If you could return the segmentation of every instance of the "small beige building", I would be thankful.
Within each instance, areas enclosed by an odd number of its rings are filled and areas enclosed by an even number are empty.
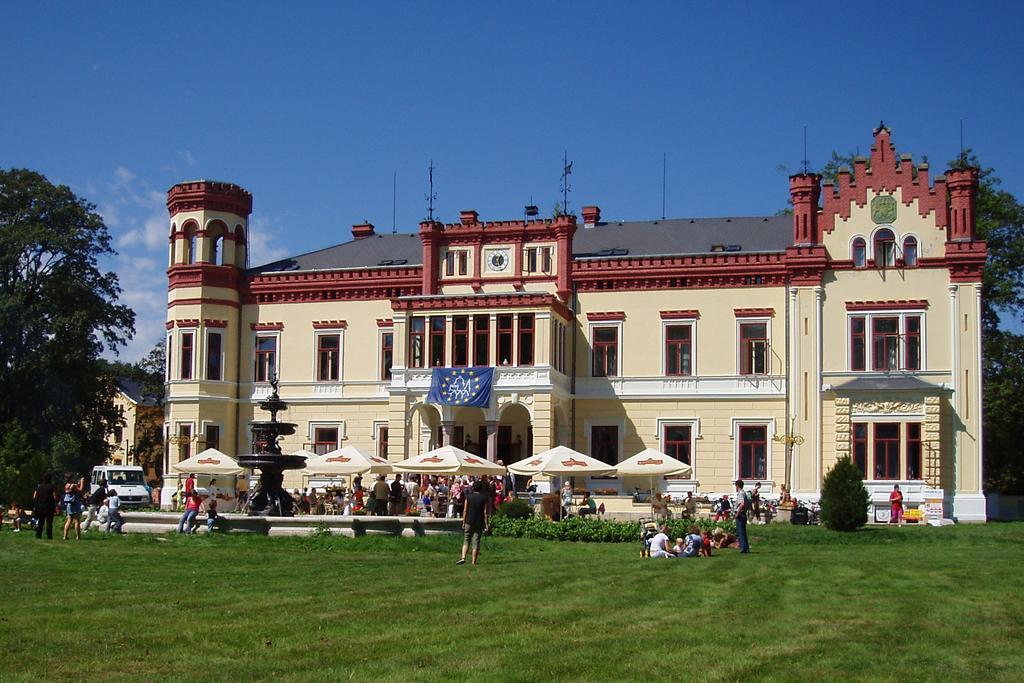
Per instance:
[[[613,464],[650,446],[693,464],[690,478],[659,481],[662,490],[713,495],[729,491],[734,478],[760,482],[768,496],[788,485],[799,499],[816,499],[825,473],[839,456],[852,456],[880,510],[897,482],[912,505],[940,501],[946,515],[965,521],[985,520],[982,490],[980,296],[986,245],[975,237],[976,169],[958,167],[930,180],[928,167],[896,153],[886,127],[875,130],[870,158],[860,158],[831,185],[812,173],[790,177],[793,215],[628,221],[606,221],[597,205],[550,220],[485,221],[473,210],[462,211],[459,223],[422,222],[416,234],[378,234],[372,224],[353,225],[351,241],[257,267],[248,267],[245,245],[253,197],[238,185],[202,180],[175,185],[168,193],[170,228],[167,340],[166,470],[198,449],[215,447],[233,456],[250,450],[248,427],[275,374],[298,432],[281,443],[286,453],[303,448],[320,452],[348,444],[397,460],[448,442],[507,463],[562,443]],[[490,399],[486,407],[435,405],[426,401],[435,368],[494,367]],[[628,494],[648,482],[592,478],[585,486]]]

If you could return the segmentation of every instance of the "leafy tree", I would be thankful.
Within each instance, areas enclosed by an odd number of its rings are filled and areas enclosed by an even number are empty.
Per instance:
[[[42,453],[34,449],[29,439],[28,433],[18,422],[10,422],[4,426],[0,444],[0,504],[11,505],[19,503],[28,507],[31,500],[31,492],[35,484],[39,482],[43,474],[50,469],[50,464]]]
[[[117,303],[120,292],[117,276],[98,267],[99,259],[113,254],[107,229],[93,205],[75,195],[68,187],[53,185],[43,176],[27,169],[0,170],[0,425],[21,425],[32,451],[52,452],[60,465],[78,473],[107,458],[106,434],[119,418],[113,406],[114,387],[98,357],[104,349],[115,350],[133,334],[134,314],[128,307]],[[27,450],[21,465],[29,458]]]
[[[820,517],[823,525],[835,531],[852,531],[866,524],[869,495],[863,483],[863,474],[849,457],[841,457],[824,477],[820,502]]]

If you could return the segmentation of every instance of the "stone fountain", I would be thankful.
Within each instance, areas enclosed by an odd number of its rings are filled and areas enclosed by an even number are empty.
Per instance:
[[[258,468],[260,472],[259,480],[250,491],[245,510],[251,515],[276,516],[293,516],[294,500],[282,486],[284,470],[300,469],[305,466],[305,458],[297,455],[283,455],[278,442],[280,437],[294,434],[297,424],[277,421],[277,412],[287,409],[287,404],[278,396],[278,381],[276,376],[269,381],[273,392],[258,405],[261,409],[270,412],[271,419],[267,421],[254,421],[250,423],[254,453],[240,456],[237,463],[244,468]]]

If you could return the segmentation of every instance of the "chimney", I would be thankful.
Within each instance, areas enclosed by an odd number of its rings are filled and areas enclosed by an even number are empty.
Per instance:
[[[582,206],[582,212],[584,224],[584,228],[593,228],[600,220],[601,215],[599,206]]]
[[[976,203],[979,181],[979,169],[971,167],[949,169],[946,173],[946,184],[949,190],[949,209],[950,215],[948,237],[949,241],[959,241],[972,240],[976,238],[975,215]]]
[[[462,224],[467,226],[479,223],[479,215],[477,211],[471,209],[469,210],[462,210],[460,213],[460,221]]]
[[[793,245],[820,244],[821,240],[818,223],[818,204],[820,193],[821,176],[813,173],[803,173],[790,176],[790,185],[791,199],[793,206]]]
[[[374,225],[368,222],[365,222],[361,224],[356,224],[352,226],[352,234],[354,239],[358,240],[373,236],[375,233]]]

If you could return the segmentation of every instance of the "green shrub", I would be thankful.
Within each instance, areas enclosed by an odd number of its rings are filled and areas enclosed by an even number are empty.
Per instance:
[[[863,484],[863,473],[848,456],[838,460],[825,476],[820,501],[820,515],[821,523],[830,529],[838,531],[852,531],[866,524],[869,495]]]
[[[513,518],[495,515],[490,522],[494,536],[561,541],[610,543],[638,542],[640,538],[640,522],[630,522],[572,517],[559,522],[554,522],[541,518]],[[716,522],[706,519],[693,521],[675,520],[668,522],[670,538],[684,537],[691,525],[707,531],[720,527],[731,533],[735,533],[735,524],[731,521]]]
[[[494,513],[494,517],[505,517],[515,519],[526,519],[534,517],[533,507],[524,499],[516,498],[498,505]]]

